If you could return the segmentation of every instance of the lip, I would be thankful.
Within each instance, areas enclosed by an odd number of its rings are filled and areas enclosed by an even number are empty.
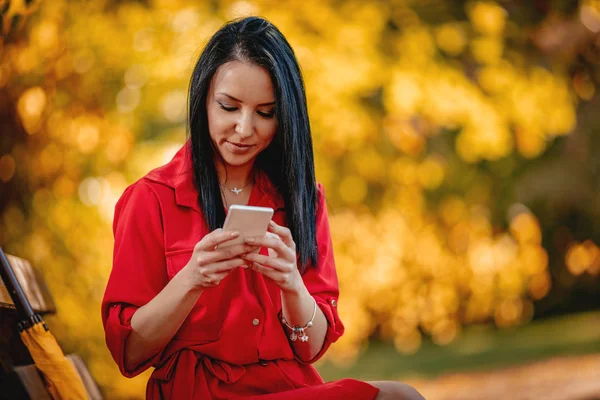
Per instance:
[[[238,143],[227,141],[229,143],[235,146],[242,148],[250,147],[253,145],[249,144],[244,144]]]
[[[227,141],[226,140],[226,145],[231,152],[237,154],[243,154],[249,151],[249,149],[253,147],[255,145],[251,144],[243,144]]]

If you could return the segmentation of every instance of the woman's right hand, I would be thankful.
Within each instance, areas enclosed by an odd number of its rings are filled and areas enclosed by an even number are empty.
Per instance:
[[[241,267],[247,268],[246,261],[240,258],[241,255],[251,252],[255,247],[244,243],[221,248],[223,244],[235,239],[239,236],[239,232],[224,231],[219,228],[204,236],[195,246],[191,257],[188,263],[185,267],[191,278],[191,283],[194,288],[202,289],[217,286],[234,268]]]

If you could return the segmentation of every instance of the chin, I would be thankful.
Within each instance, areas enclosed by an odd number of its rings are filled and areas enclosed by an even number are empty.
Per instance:
[[[223,158],[227,164],[231,166],[238,167],[245,165],[255,160],[257,154],[245,155],[240,155],[229,153],[222,153]]]

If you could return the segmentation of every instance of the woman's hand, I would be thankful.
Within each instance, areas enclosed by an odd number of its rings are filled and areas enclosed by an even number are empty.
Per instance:
[[[268,248],[269,255],[267,256],[256,253],[250,253],[242,255],[241,258],[249,263],[253,269],[272,279],[283,291],[290,292],[300,292],[303,284],[302,278],[297,268],[296,245],[288,228],[277,225],[275,222],[271,221],[269,225],[269,231],[264,237],[258,238],[246,238],[246,243],[255,246]]]
[[[239,236],[239,232],[224,231],[219,228],[210,233],[205,236],[195,245],[194,250],[188,264],[184,267],[191,278],[191,283],[194,288],[207,288],[217,286],[234,268],[241,267],[248,268],[245,261],[240,257],[256,248],[246,243],[234,245],[224,248],[219,248],[223,245]]]

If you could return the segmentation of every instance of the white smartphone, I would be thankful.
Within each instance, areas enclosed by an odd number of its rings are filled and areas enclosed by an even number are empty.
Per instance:
[[[259,237],[264,236],[267,232],[269,223],[274,213],[274,209],[267,207],[263,207],[236,205],[230,205],[223,227],[223,231],[238,231],[240,234],[236,239],[229,241],[218,247],[223,248],[244,242],[246,237]]]

